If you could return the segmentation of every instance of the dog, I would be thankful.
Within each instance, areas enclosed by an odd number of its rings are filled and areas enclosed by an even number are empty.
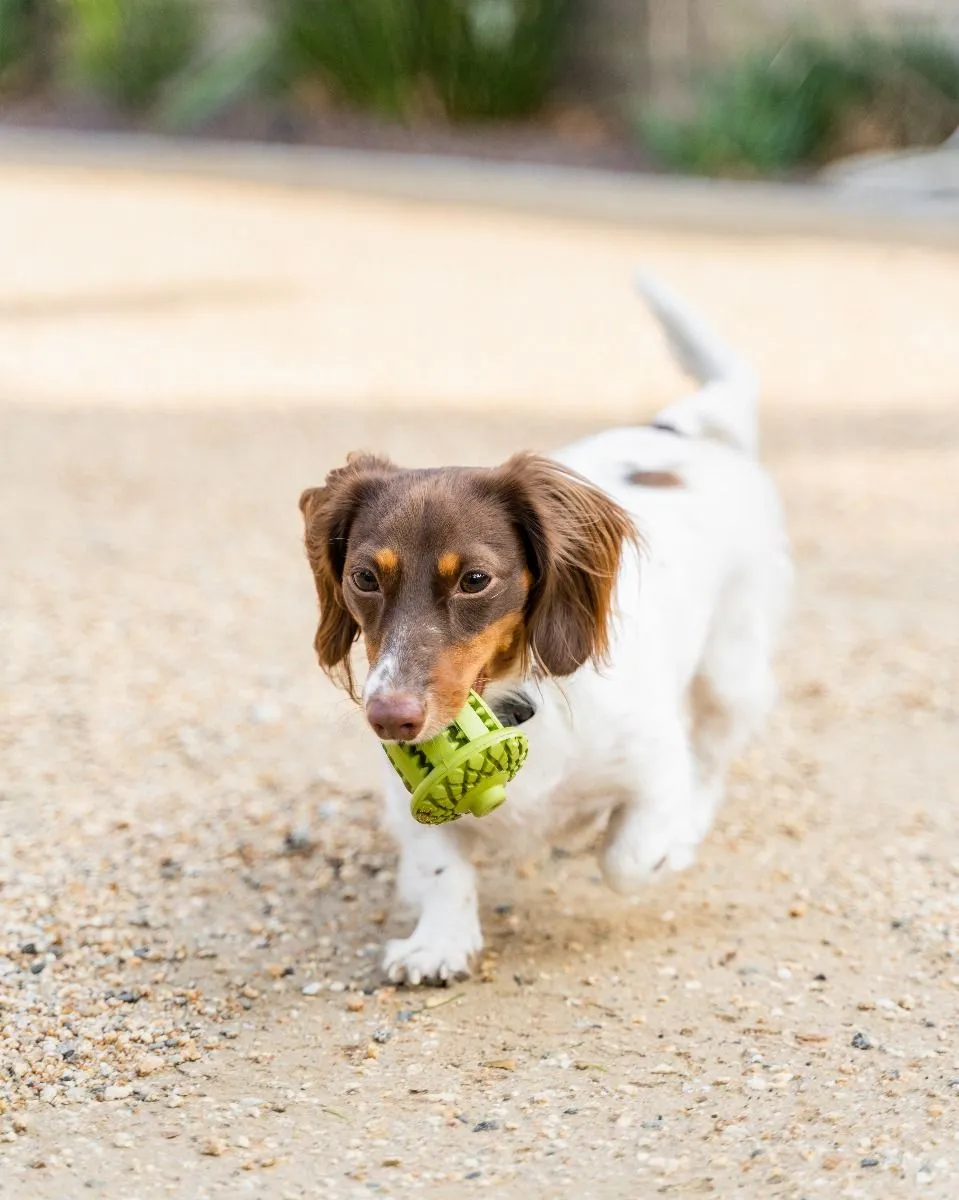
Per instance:
[[[347,686],[379,739],[417,743],[435,735],[456,716],[474,687],[506,724],[521,726],[529,742],[529,757],[497,812],[440,826],[421,826],[410,815],[408,793],[384,757],[386,823],[400,845],[398,892],[419,911],[413,935],[387,944],[383,970],[393,983],[441,984],[466,976],[483,943],[472,854],[478,841],[509,851],[553,838],[573,826],[605,823],[600,861],[605,881],[619,893],[635,893],[661,872],[686,869],[711,827],[731,761],[761,726],[777,697],[772,657],[788,606],[793,571],[782,509],[774,483],[758,462],[757,381],[747,364],[686,304],[653,278],[641,276],[637,286],[662,326],[680,365],[699,382],[699,390],[666,407],[650,425],[606,430],[567,447],[551,458],[521,452],[498,468],[401,469],[384,458],[358,453],[301,497],[306,547],[321,610],[314,646],[321,666]],[[362,634],[370,670],[359,691],[350,664],[351,648]]]

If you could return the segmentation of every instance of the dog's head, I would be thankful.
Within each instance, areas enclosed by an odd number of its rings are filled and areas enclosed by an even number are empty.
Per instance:
[[[517,674],[532,662],[545,674],[564,676],[605,654],[613,591],[624,542],[636,535],[628,517],[609,497],[560,465],[533,455],[518,455],[497,469],[402,470],[382,458],[355,454],[320,487],[306,490],[300,500],[308,556],[321,608],[315,646],[321,666],[355,693],[349,658],[352,644],[362,633],[371,670],[361,695],[368,721],[383,740],[418,741],[434,736],[459,713],[471,688]]]

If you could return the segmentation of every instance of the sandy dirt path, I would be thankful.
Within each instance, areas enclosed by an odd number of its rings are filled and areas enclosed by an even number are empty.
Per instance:
[[[467,1196],[485,1189],[504,1196],[956,1196],[959,1192],[959,829],[955,812],[959,762],[959,258],[942,252],[795,240],[723,241],[372,203],[311,193],[6,168],[0,175],[0,1137],[0,1197]],[[377,948],[408,925],[390,906],[394,853],[376,830],[375,752],[351,708],[324,683],[311,657],[313,597],[301,550],[297,495],[353,447],[378,448],[407,463],[491,462],[522,446],[547,449],[606,421],[645,416],[682,386],[652,324],[629,294],[629,273],[643,259],[707,310],[763,371],[765,453],[785,495],[800,571],[795,616],[782,655],[783,702],[767,736],[737,768],[720,821],[695,869],[628,904],[601,888],[593,857],[559,848],[536,863],[489,864],[483,874],[488,953],[476,979],[443,993],[381,988]]]

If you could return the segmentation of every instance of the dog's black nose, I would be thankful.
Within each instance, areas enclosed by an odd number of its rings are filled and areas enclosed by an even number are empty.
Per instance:
[[[383,740],[408,742],[414,740],[422,730],[426,717],[425,705],[415,696],[409,693],[388,693],[371,697],[366,706],[367,719],[378,736]]]

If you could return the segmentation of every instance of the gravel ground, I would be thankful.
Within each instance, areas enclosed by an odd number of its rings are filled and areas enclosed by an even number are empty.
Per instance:
[[[0,1195],[13,1197],[464,1196],[487,1188],[505,1196],[955,1196],[959,1190],[959,835],[951,806],[959,762],[957,475],[959,471],[959,259],[941,252],[808,241],[719,241],[360,202],[309,193],[7,168],[0,175],[0,704]],[[608,420],[645,415],[680,386],[652,325],[628,294],[628,275],[643,258],[709,310],[764,371],[766,454],[786,496],[801,574],[794,621],[782,658],[783,702],[767,738],[737,767],[726,807],[697,868],[630,904],[601,889],[593,858],[563,846],[533,863],[490,863],[484,873],[488,953],[476,980],[443,992],[407,992],[379,986],[378,945],[408,925],[390,906],[394,853],[376,829],[373,752],[357,717],[323,680],[311,659],[313,597],[299,542],[298,492],[353,447],[368,445],[408,462],[493,461],[521,445],[545,449]]]

